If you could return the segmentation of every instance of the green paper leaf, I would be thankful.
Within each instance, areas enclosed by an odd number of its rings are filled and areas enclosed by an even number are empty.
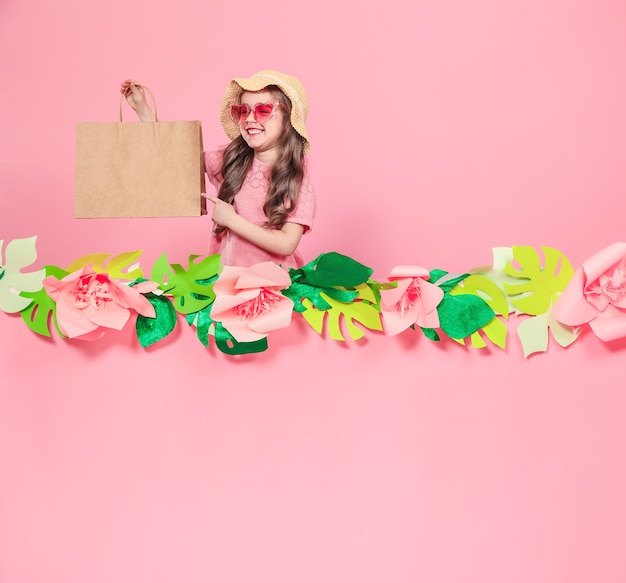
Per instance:
[[[282,291],[283,295],[291,299],[294,303],[294,311],[299,312],[303,312],[307,309],[302,302],[305,299],[309,300],[318,310],[329,310],[331,306],[324,298],[324,294],[328,297],[340,302],[350,303],[358,296],[358,292],[332,288],[323,288],[315,287],[299,282],[295,282],[289,287]]]
[[[161,290],[173,297],[175,310],[182,314],[189,314],[199,311],[211,304],[215,297],[213,285],[217,278],[220,268],[220,255],[207,256],[199,262],[194,262],[199,256],[194,254],[189,257],[188,266],[186,270],[180,264],[169,264],[165,253],[154,264],[151,275],[151,280],[158,283]]]
[[[440,338],[438,334],[435,329],[431,328],[420,328],[421,330],[427,338],[433,341],[440,341]]]
[[[66,337],[60,330],[56,318],[56,303],[46,292],[44,288],[36,292],[21,292],[22,295],[33,300],[20,314],[23,320],[30,329],[40,335],[50,337],[51,335],[51,322],[54,322],[55,329],[61,337]],[[56,266],[44,266],[45,276],[54,276],[59,280],[68,275],[68,272]]]
[[[382,331],[382,324],[378,307],[372,304],[377,299],[370,287],[364,284],[357,287],[358,299],[351,303],[338,302],[322,292],[322,297],[332,306],[327,310],[318,310],[306,299],[303,303],[307,309],[302,314],[305,319],[314,330],[321,334],[326,323],[329,335],[336,340],[346,340],[341,330],[341,321],[345,322],[348,333],[352,339],[356,340],[364,337],[364,332],[353,323],[357,322],[369,329]]]
[[[209,347],[209,335],[210,327],[214,322],[210,315],[211,309],[211,305],[209,305],[197,312],[185,315],[188,324],[191,326],[195,326],[197,336],[200,341],[205,347]]]
[[[210,305],[195,313],[185,315],[187,321],[190,326],[195,326],[198,338],[205,347],[209,347],[209,339],[211,328],[214,325],[213,333],[215,338],[215,344],[221,352],[231,355],[245,354],[261,352],[268,349],[268,342],[266,338],[253,342],[246,343],[238,342],[226,329],[221,322],[214,321],[210,316]]]
[[[319,255],[314,261],[297,270],[291,268],[290,273],[292,280],[298,280],[311,286],[322,288],[340,287],[349,288],[354,288],[365,282],[372,275],[373,270],[347,256],[334,252]]]
[[[233,336],[224,328],[221,322],[216,322],[215,335],[216,346],[225,354],[234,355],[248,354],[261,352],[267,350],[268,346],[268,342],[267,338],[263,338],[257,341],[244,343],[242,342],[237,342]]]
[[[141,314],[137,314],[136,325],[136,332],[140,343],[143,348],[150,346],[163,339],[174,330],[177,323],[177,315],[169,298],[162,295],[157,295],[153,293],[143,294],[153,306],[155,310],[155,318],[146,317]]]
[[[428,280],[427,281],[431,283],[435,283],[449,272],[442,270],[438,269],[434,269],[430,271],[430,276]]]
[[[518,311],[531,315],[537,315],[547,312],[563,290],[574,274],[574,270],[566,256],[560,252],[550,247],[541,247],[544,257],[543,266],[537,250],[529,246],[513,246],[513,255],[520,268],[516,269],[510,262],[503,268],[506,274],[521,282],[514,285],[504,283],[504,290],[510,296],[516,296],[510,301]]]
[[[381,294],[381,290],[393,289],[398,287],[398,281],[393,281],[385,282],[381,283],[371,279],[366,281],[366,284],[370,289],[373,295],[373,302],[380,310]]]
[[[470,275],[458,286],[451,290],[450,294],[456,296],[466,294],[475,295],[483,299],[495,314],[500,314],[508,320],[509,308],[508,298],[501,288],[493,281],[482,275]],[[504,349],[506,345],[507,329],[506,325],[499,318],[495,317],[480,329],[494,345]],[[487,344],[478,331],[470,335],[470,339],[471,343],[474,348],[485,348]],[[464,339],[456,339],[461,344],[465,344]]]
[[[72,273],[84,267],[90,266],[93,271],[100,273],[107,273],[112,279],[133,280],[139,279],[143,277],[143,272],[139,265],[138,260],[143,251],[137,251],[124,253],[114,256],[111,254],[92,254],[81,257],[70,264],[67,269],[67,273]]]
[[[446,293],[437,308],[441,328],[443,332],[453,339],[465,338],[483,327],[495,317],[495,313],[482,298],[470,294],[454,295]]]
[[[327,310],[331,308],[331,304],[326,301],[325,297],[329,297],[337,302],[350,303],[354,301],[359,294],[352,289],[367,281],[373,272],[373,270],[346,256],[333,252],[319,255],[315,260],[298,269],[290,268],[289,273],[292,280],[292,285],[281,293],[294,302],[294,311],[302,313],[308,308],[303,304],[306,299],[318,310]]]

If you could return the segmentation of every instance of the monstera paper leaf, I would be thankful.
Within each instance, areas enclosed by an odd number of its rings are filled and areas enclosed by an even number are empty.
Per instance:
[[[209,347],[209,336],[213,335],[215,339],[215,344],[220,351],[226,354],[233,355],[247,354],[261,352],[267,350],[269,345],[266,337],[259,340],[251,342],[238,342],[224,327],[221,322],[217,322],[212,319],[210,315],[210,305],[194,313],[185,315],[188,324],[196,329],[196,333],[199,340],[205,347]]]
[[[358,296],[352,301],[348,303],[338,301],[320,291],[320,295],[330,307],[324,310],[317,309],[309,299],[302,299],[305,310],[302,314],[311,327],[320,334],[323,332],[325,323],[331,338],[342,341],[346,340],[341,328],[341,323],[344,322],[348,333],[352,339],[357,340],[363,337],[365,333],[353,322],[357,322],[368,329],[382,331],[382,325],[379,310],[376,305],[377,299],[376,295],[367,284],[364,283],[354,288]]]
[[[550,247],[541,247],[544,258],[543,265],[537,249],[529,246],[512,246],[514,260],[519,265],[518,269],[510,262],[503,268],[506,274],[517,279],[521,283],[513,284],[503,284],[505,292],[511,297],[511,303],[520,312],[531,315],[538,315],[547,312],[571,279],[574,273],[571,263],[564,254]]]
[[[214,332],[216,345],[221,352],[231,355],[238,355],[256,353],[264,351],[268,349],[268,338],[263,338],[249,342],[238,342],[220,322],[215,322],[215,328]]]
[[[48,295],[44,289],[34,292],[21,292],[24,296],[31,299],[31,303],[25,309],[20,312],[23,320],[30,329],[40,335],[51,337],[51,322],[53,321],[57,332],[60,336],[64,337],[56,321],[56,304],[52,298]],[[69,273],[56,266],[45,266],[45,276],[52,276],[61,279]]]
[[[184,315],[188,325],[196,328],[196,334],[201,343],[207,348],[209,345],[209,334],[214,326],[214,322],[210,315],[211,304],[208,305],[195,312]]]
[[[160,290],[173,297],[175,310],[182,314],[189,314],[197,312],[211,304],[215,297],[213,290],[213,283],[217,278],[220,268],[220,255],[212,255],[205,257],[199,262],[194,261],[200,256],[194,254],[189,257],[187,269],[178,264],[169,264],[165,253],[155,262],[151,274],[151,280],[159,283]]]
[[[556,342],[562,347],[566,347],[573,343],[580,335],[583,329],[579,328],[575,328],[563,325],[554,318],[551,311],[535,316],[530,316],[524,319],[518,326],[517,333],[520,340],[525,358],[535,353],[544,352],[548,349],[550,333]]]
[[[15,239],[9,242],[3,250],[4,241],[0,239],[0,310],[10,313],[19,312],[28,306],[31,300],[25,296],[23,292],[35,292],[42,289],[42,282],[46,272],[42,269],[32,272],[23,272],[23,268],[32,265],[37,257],[36,246],[36,237],[21,239]]]
[[[106,273],[113,279],[118,279],[132,281],[143,278],[143,272],[139,265],[138,260],[143,251],[136,251],[132,252],[127,252],[114,256],[110,254],[91,254],[75,260],[66,270],[68,274],[88,266],[95,272],[102,273]]]
[[[549,247],[541,247],[543,259],[535,248],[528,246],[515,246],[511,248],[512,258],[503,268],[504,274],[519,281],[519,283],[502,282],[502,284],[511,304],[518,313],[529,315],[517,326],[517,334],[521,342],[525,358],[534,353],[547,351],[550,334],[559,345],[566,347],[578,338],[580,331],[561,324],[552,317],[550,310],[573,276],[574,272],[570,262],[564,254],[557,250]],[[518,267],[514,266],[514,261]]]

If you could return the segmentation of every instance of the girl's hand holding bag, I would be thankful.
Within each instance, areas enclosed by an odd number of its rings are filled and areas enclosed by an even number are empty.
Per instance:
[[[154,97],[150,89],[142,85],[152,100],[153,122],[122,122],[123,94],[121,98],[117,122],[78,122],[76,128],[75,209],[75,218],[107,218],[199,216],[206,213],[204,199],[200,194],[205,191],[201,121],[180,121],[164,122],[158,121]]]

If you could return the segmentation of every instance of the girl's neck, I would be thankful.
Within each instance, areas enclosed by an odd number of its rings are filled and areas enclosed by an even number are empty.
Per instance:
[[[256,160],[267,166],[273,166],[278,159],[278,152],[272,149],[267,151],[255,151],[254,156]]]

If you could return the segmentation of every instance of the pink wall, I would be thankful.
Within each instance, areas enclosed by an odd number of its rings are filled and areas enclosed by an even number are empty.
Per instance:
[[[417,333],[388,338],[369,333],[363,341],[342,343],[316,334],[301,319],[271,335],[267,352],[235,359],[202,346],[182,321],[175,336],[147,350],[141,349],[131,327],[92,344],[37,336],[16,316],[0,313],[0,583],[207,582],[417,582],[544,583],[621,582],[626,576],[626,488],[623,366],[626,342],[604,344],[588,333],[566,350],[552,343],[548,351],[525,360],[513,335],[507,349],[471,350],[446,341],[437,346]],[[208,149],[226,142],[216,114],[228,78],[268,67],[297,74],[309,90],[313,177],[320,207],[316,225],[301,247],[306,257],[337,250],[371,266],[379,280],[396,264],[411,263],[458,272],[490,262],[492,246],[550,245],[564,252],[575,266],[611,242],[624,240],[626,133],[626,5],[619,0],[542,0],[361,3],[320,0],[312,4],[181,0],[165,7],[148,2],[4,1],[0,4],[0,191],[0,240],[37,236],[38,265],[65,265],[87,253],[143,250],[142,263],[147,268],[163,253],[178,263],[207,250],[208,219],[82,220],[73,219],[74,126],[77,121],[114,121],[123,77],[143,80],[156,93],[161,119],[201,119]]]

